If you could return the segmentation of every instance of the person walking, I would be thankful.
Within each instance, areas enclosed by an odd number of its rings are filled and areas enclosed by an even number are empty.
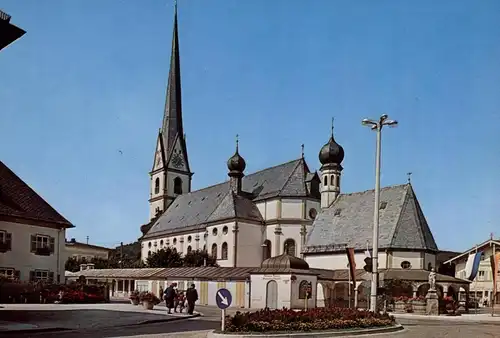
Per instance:
[[[188,307],[187,311],[189,315],[193,315],[195,304],[195,303],[198,299],[198,294],[194,284],[191,284],[190,288],[186,291],[186,297],[188,305]]]
[[[174,284],[170,284],[166,289],[165,288],[164,295],[166,306],[168,310],[168,314],[171,314],[171,311],[174,306],[175,292],[174,288]]]

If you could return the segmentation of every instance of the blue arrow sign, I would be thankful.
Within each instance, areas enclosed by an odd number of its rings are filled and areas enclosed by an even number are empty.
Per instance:
[[[229,290],[225,289],[226,288],[222,288],[216,291],[216,302],[218,307],[223,310],[227,308],[231,305],[232,301],[232,296]]]

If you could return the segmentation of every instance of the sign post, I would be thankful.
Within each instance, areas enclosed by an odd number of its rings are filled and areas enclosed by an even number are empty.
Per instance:
[[[216,303],[219,309],[221,309],[221,331],[224,332],[225,330],[225,317],[226,312],[225,310],[231,305],[232,301],[232,296],[229,290],[225,289],[226,288],[222,288],[218,290],[217,289],[216,298]]]

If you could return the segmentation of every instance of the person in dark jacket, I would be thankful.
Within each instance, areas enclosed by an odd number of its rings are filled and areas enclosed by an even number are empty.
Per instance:
[[[194,284],[191,284],[190,288],[186,291],[186,298],[188,305],[188,306],[187,310],[188,314],[192,315],[194,311],[195,303],[198,299],[198,294]]]
[[[168,313],[170,314],[172,309],[174,306],[175,293],[174,286],[172,283],[171,285],[166,288],[164,292],[164,296],[166,304],[166,306],[168,309]]]

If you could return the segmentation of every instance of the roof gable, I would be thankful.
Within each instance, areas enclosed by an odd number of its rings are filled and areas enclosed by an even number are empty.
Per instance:
[[[305,187],[305,178],[307,171],[305,162],[302,158],[256,172],[242,178],[242,189],[244,193],[248,193],[249,197],[238,196],[234,197],[227,197],[230,190],[229,182],[226,182],[178,196],[151,228],[145,236],[153,236],[160,233],[169,233],[182,230],[191,230],[205,227],[206,223],[227,214],[236,212],[239,217],[257,220],[263,220],[254,203],[257,201],[280,196],[285,197],[297,197],[308,196]],[[224,205],[220,204],[224,201]]]
[[[216,208],[212,214],[208,217],[207,222],[213,222],[223,220],[225,219],[238,218],[250,220],[261,221],[263,220],[262,216],[256,205],[250,200],[243,196],[238,195],[230,190],[224,198]]]
[[[313,223],[312,228],[308,235],[305,252],[322,252],[335,251],[339,248],[352,247],[358,250],[366,249],[368,243],[372,243],[374,194],[374,189],[362,192],[349,194],[341,194],[329,208],[321,210]],[[379,248],[389,248],[431,250],[436,251],[437,247],[410,184],[381,188],[380,196]]]
[[[30,219],[52,223],[56,224],[62,227],[73,227],[71,223],[67,220],[54,209],[39,195],[1,161],[0,162],[0,215]]]

